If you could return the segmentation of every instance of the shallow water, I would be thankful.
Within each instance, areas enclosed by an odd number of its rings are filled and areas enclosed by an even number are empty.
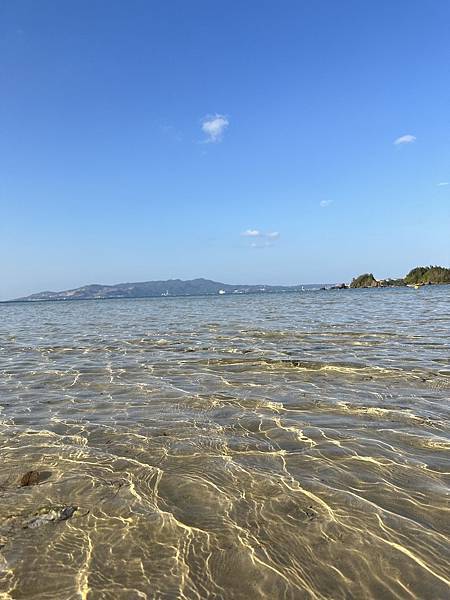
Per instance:
[[[449,508],[450,286],[419,289],[359,290],[263,295],[0,305],[0,598],[46,599],[233,598],[293,599],[394,598],[444,599],[449,597]],[[36,477],[22,477],[31,470],[40,472]]]

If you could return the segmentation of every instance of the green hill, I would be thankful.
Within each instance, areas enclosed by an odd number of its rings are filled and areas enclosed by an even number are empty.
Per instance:
[[[396,286],[438,284],[450,284],[450,269],[438,266],[425,266],[412,269],[404,278],[396,279],[388,279],[376,280],[372,273],[366,273],[354,278],[349,286],[352,288],[391,287]]]
[[[357,288],[378,287],[380,282],[377,281],[372,273],[365,273],[353,279],[350,285],[351,288]]]
[[[422,284],[437,284],[450,283],[450,269],[438,266],[430,266],[426,267],[417,267],[413,269],[405,276],[404,280],[405,284],[413,285]]]

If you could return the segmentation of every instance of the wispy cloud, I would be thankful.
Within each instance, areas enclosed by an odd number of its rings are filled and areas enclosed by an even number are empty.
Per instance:
[[[416,136],[410,134],[406,134],[406,135],[401,136],[394,140],[394,145],[399,145],[408,144],[412,143],[416,141]]]
[[[224,115],[217,114],[213,115],[209,115],[203,118],[201,127],[203,132],[206,136],[205,142],[210,143],[217,143],[222,141],[223,135],[229,124],[229,119]]]
[[[324,208],[329,206],[334,202],[331,200],[323,200],[319,202],[320,207]]]
[[[264,232],[260,230],[256,229],[248,229],[241,233],[241,236],[252,239],[252,242],[250,243],[250,247],[255,248],[259,248],[272,246],[275,241],[279,239],[280,235],[279,231],[274,231]]]
[[[259,230],[255,229],[247,229],[246,231],[242,232],[242,234],[241,235],[245,237],[257,237],[261,236],[261,232]]]
[[[450,185],[450,182],[441,182],[437,184],[440,188],[441,187]]]
[[[277,231],[263,232],[257,229],[248,229],[243,232],[240,234],[244,237],[258,237],[263,238],[276,239],[280,237],[280,233]]]

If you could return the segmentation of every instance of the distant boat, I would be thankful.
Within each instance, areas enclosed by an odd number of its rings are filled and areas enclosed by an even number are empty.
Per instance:
[[[222,289],[218,291],[218,294],[222,295],[226,294],[226,291]]]
[[[423,284],[407,284],[407,287],[413,288],[417,290],[418,289],[421,287],[422,287]]]

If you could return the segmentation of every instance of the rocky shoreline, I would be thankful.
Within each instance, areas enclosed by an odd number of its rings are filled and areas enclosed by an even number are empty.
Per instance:
[[[416,267],[410,271],[405,277],[396,279],[390,278],[377,280],[372,273],[365,273],[354,278],[350,284],[343,283],[332,287],[331,289],[368,288],[403,287],[412,287],[416,288],[426,285],[450,284],[450,269],[445,267],[435,266],[429,266],[427,267]]]

